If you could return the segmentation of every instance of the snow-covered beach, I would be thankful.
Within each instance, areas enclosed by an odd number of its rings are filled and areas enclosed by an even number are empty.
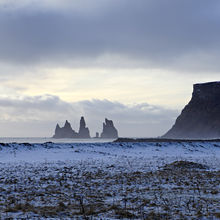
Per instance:
[[[87,219],[91,218],[96,219],[117,219],[121,218],[128,219],[170,219],[197,218],[201,217],[218,219],[220,211],[220,172],[220,142],[208,142],[204,141],[192,142],[166,142],[162,143],[152,142],[129,143],[123,142],[97,142],[91,143],[55,143],[51,142],[41,143],[0,143],[0,179],[1,199],[0,210],[2,218],[10,217],[19,218],[53,218]]]
[[[67,143],[63,143],[59,141],[58,143],[51,142],[39,143],[0,143],[1,150],[0,159],[0,163],[27,163],[60,162],[73,163],[93,161],[100,161],[106,164],[110,163],[115,164],[121,163],[126,166],[127,161],[133,161],[139,168],[143,167],[143,164],[149,164],[150,169],[156,168],[173,161],[178,160],[184,160],[205,163],[211,168],[220,168],[220,142],[208,142],[204,141],[196,142],[168,142],[162,143],[152,142],[146,142],[136,143],[130,142],[126,143],[122,142],[117,143],[111,142],[95,142],[88,143],[89,141],[82,143],[77,142]]]

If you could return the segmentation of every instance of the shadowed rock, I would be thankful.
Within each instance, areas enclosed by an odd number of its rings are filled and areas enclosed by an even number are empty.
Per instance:
[[[220,82],[209,82],[211,83],[195,84],[191,100],[188,105],[186,105],[181,114],[177,119],[174,125],[163,137],[166,138],[189,138],[193,139],[198,138],[220,138]]]
[[[116,128],[115,128],[112,120],[108,120],[106,117],[105,122],[104,124],[103,122],[103,130],[101,134],[101,138],[118,138],[118,132]]]
[[[90,132],[88,128],[86,125],[84,117],[81,117],[80,122],[79,132],[78,133],[73,130],[69,122],[66,120],[64,127],[60,127],[59,124],[57,124],[53,138],[79,138],[84,139],[91,138],[90,136]],[[118,132],[116,128],[115,128],[112,120],[105,119],[105,123],[103,123],[103,130],[100,137],[103,138],[118,138]],[[97,131],[96,136],[96,138],[99,138],[99,134]]]
[[[202,164],[189,161],[176,161],[170,164],[165,165],[164,168],[165,169],[208,169],[209,167],[205,165]]]
[[[96,134],[95,138],[99,138],[99,133],[97,131]]]
[[[79,138],[90,138],[90,133],[88,127],[86,127],[86,125],[84,117],[81,117],[80,122],[80,126],[78,136],[79,134]]]
[[[72,128],[69,122],[66,120],[64,127],[61,128],[59,125],[60,124],[57,124],[53,138],[78,138],[78,133],[75,132]]]

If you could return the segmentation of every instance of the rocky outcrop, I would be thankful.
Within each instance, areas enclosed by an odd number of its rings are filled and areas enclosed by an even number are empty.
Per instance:
[[[211,138],[220,138],[220,82],[209,82],[211,83],[195,84],[194,86],[192,98],[188,105],[186,105],[181,114],[176,120],[174,126],[162,137],[167,138],[192,138],[190,139],[200,138],[204,139]]]
[[[70,123],[66,120],[64,127],[60,127],[59,124],[57,124],[53,138],[80,138],[84,139],[90,138],[90,134],[89,130],[86,126],[85,120],[84,117],[81,117],[80,124],[79,132],[78,133],[73,130]]]
[[[66,120],[64,127],[60,127],[59,124],[57,124],[53,138],[78,138],[78,133],[75,132],[72,128],[70,123]]]
[[[64,127],[60,127],[59,124],[57,124],[53,138],[77,138],[86,139],[91,138],[90,136],[90,132],[88,127],[86,127],[86,123],[84,117],[82,116],[80,120],[80,124],[79,131],[78,133],[73,130],[70,123],[66,120]],[[101,136],[100,137],[98,132],[96,132],[95,138],[118,138],[118,132],[116,128],[115,128],[112,120],[105,119],[105,123],[103,123],[103,130],[101,134]]]
[[[79,138],[90,138],[90,133],[88,127],[86,127],[86,123],[85,122],[84,117],[81,117],[80,122],[80,126],[78,134]]]
[[[112,120],[108,120],[106,117],[105,122],[104,124],[103,122],[103,130],[101,134],[101,138],[118,138],[118,132],[116,128],[115,128]]]
[[[99,132],[96,132],[95,138],[99,138]]]

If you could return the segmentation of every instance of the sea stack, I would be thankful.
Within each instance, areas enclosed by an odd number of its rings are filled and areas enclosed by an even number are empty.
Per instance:
[[[191,100],[188,105],[186,105],[181,114],[176,120],[174,126],[162,137],[166,138],[197,139],[205,139],[220,138],[220,82],[208,82],[210,83],[195,84],[193,88],[193,92]]]
[[[99,132],[96,132],[95,138],[99,138]]]
[[[84,138],[82,139],[86,138],[90,138],[90,133],[88,127],[86,127],[86,125],[84,117],[81,117],[80,122],[80,126],[78,134],[79,138]]]
[[[77,138],[78,136],[78,135],[72,128],[70,123],[66,120],[64,127],[61,128],[59,125],[60,124],[57,124],[53,138]]]
[[[115,128],[112,120],[108,120],[106,117],[105,122],[104,124],[103,122],[103,130],[101,134],[101,138],[118,138],[118,132],[116,128]]]

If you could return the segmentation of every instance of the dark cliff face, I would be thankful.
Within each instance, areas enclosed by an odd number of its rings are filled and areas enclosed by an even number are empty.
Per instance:
[[[118,138],[118,132],[116,128],[115,128],[112,120],[105,119],[105,123],[103,123],[103,130],[101,134],[101,138]]]
[[[192,98],[188,105],[186,105],[181,114],[177,119],[174,125],[163,137],[168,138],[189,138],[193,139],[198,138],[220,138],[220,82],[209,82],[211,83],[195,84],[193,90]]]

